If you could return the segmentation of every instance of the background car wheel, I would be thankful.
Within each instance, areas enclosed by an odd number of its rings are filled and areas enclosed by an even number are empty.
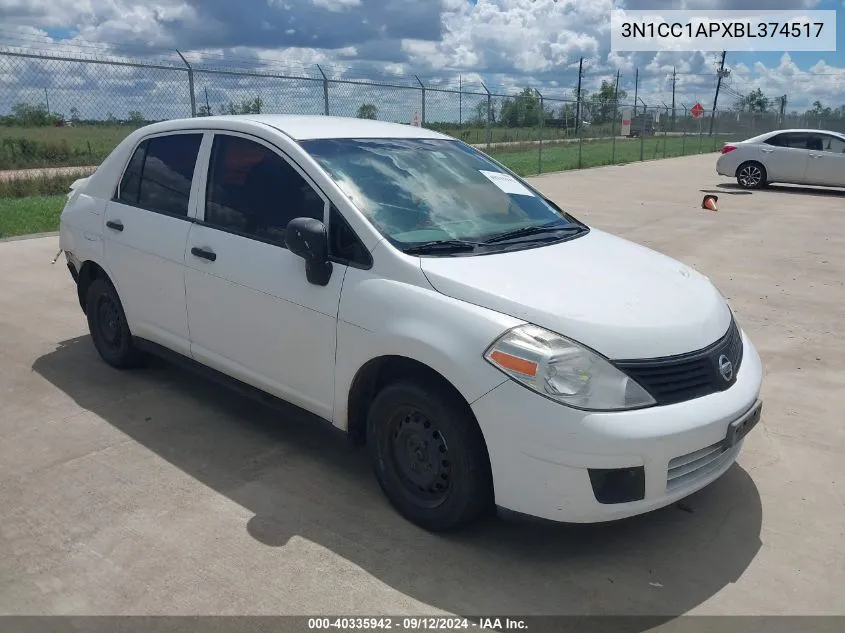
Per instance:
[[[452,529],[472,522],[493,507],[492,481],[488,456],[481,432],[466,404],[450,390],[432,381],[392,383],[380,391],[371,405],[367,422],[367,441],[378,482],[393,507],[407,519],[427,530],[436,531]]]
[[[90,332],[96,349],[105,362],[116,368],[123,369],[138,366],[141,354],[134,347],[122,305],[115,289],[109,281],[99,277],[90,284],[86,297],[86,313]]]
[[[764,187],[766,183],[767,174],[764,165],[754,161],[750,161],[740,165],[736,173],[737,182],[742,187],[748,189],[756,189]]]

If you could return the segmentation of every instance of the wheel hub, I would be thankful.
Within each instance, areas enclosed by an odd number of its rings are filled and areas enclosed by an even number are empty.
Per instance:
[[[98,306],[97,314],[100,332],[103,338],[108,344],[113,345],[119,344],[120,336],[119,317],[116,305],[109,297],[101,297]]]
[[[451,474],[451,465],[445,440],[440,432],[421,412],[415,410],[405,414],[395,425],[393,436],[393,452],[398,472],[403,477],[405,485],[416,495],[428,498],[443,496],[449,489]]]

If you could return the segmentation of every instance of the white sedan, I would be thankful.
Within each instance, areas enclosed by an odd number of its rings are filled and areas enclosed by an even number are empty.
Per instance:
[[[762,361],[721,294],[704,275],[668,257],[584,224],[516,175],[471,146],[432,130],[382,122],[321,116],[244,115],[176,120],[149,125],[130,134],[90,177],[74,184],[61,218],[61,242],[94,345],[104,361],[115,368],[132,368],[146,351],[183,363],[249,394],[290,402],[368,446],[377,481],[390,501],[406,518],[432,531],[456,527],[497,506],[513,512],[569,522],[599,522],[643,513],[672,503],[711,483],[729,469],[761,414]]]
[[[820,186],[845,187],[845,135],[834,131],[803,129],[790,129],[770,132],[739,142],[726,143],[722,149],[716,168],[718,174],[736,178],[740,186],[747,189],[761,188],[773,182]]]

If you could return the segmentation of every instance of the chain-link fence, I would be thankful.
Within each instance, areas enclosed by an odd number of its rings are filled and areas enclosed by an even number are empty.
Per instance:
[[[605,92],[562,90],[534,89],[502,90],[471,82],[456,84],[454,79],[424,79],[399,75],[387,80],[354,80],[318,66],[279,74],[260,66],[254,70],[234,69],[186,59],[181,54],[147,63],[118,58],[100,59],[0,51],[0,169],[96,165],[131,131],[150,122],[183,117],[249,113],[309,114],[369,118],[416,125],[441,131],[476,146],[522,175],[717,151],[727,141],[739,140],[778,128],[801,127],[845,130],[845,118],[802,115],[695,109],[689,104],[651,104],[638,97],[634,103],[618,103]]]

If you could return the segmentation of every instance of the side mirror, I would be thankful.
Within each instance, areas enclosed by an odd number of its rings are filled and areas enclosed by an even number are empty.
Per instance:
[[[300,217],[290,221],[286,229],[286,245],[291,252],[305,260],[306,266],[306,277],[311,284],[326,286],[332,274],[332,264],[328,259],[328,235],[326,227],[323,222],[312,218]]]

